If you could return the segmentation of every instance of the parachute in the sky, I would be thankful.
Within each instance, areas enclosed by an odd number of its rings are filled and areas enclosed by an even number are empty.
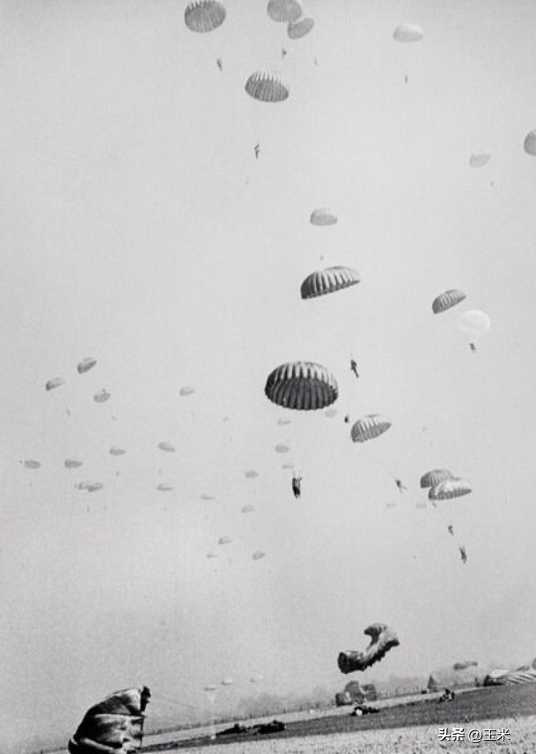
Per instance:
[[[426,509],[427,507],[426,502],[422,501],[418,501],[415,503],[415,507],[418,509]]]
[[[483,167],[488,163],[491,158],[490,154],[482,153],[476,154],[471,154],[469,161],[471,168],[479,168]]]
[[[242,512],[245,513],[253,512],[255,509],[253,505],[251,504],[247,504],[242,507]]]
[[[280,22],[291,23],[297,20],[302,15],[302,7],[299,0],[269,0],[267,7],[267,12],[269,16],[273,21]]]
[[[226,17],[226,10],[222,3],[211,0],[195,0],[186,7],[184,17],[186,26],[192,31],[199,33],[206,33],[212,31],[220,26],[224,21]]]
[[[115,446],[115,445],[110,448],[109,453],[114,456],[121,456],[125,454],[126,454],[126,450],[118,446]]]
[[[25,468],[35,470],[40,468],[42,464],[38,461],[33,459],[29,459],[24,461],[24,466]]]
[[[298,361],[280,365],[269,374],[265,387],[265,395],[273,402],[288,409],[301,410],[313,410],[326,408],[336,401],[338,394],[338,385],[333,375],[324,367],[316,363],[305,361]]]
[[[252,554],[252,559],[255,560],[259,560],[265,557],[265,553],[259,549]]]
[[[296,21],[289,23],[287,29],[288,37],[292,39],[298,39],[308,34],[314,28],[314,21],[311,17],[303,16]]]
[[[453,478],[441,482],[435,486],[430,488],[429,493],[429,500],[448,500],[463,496],[471,493],[472,489],[469,483],[459,478]]]
[[[524,148],[525,152],[532,156],[536,156],[536,129],[528,133],[524,141]]]
[[[277,423],[278,425],[283,426],[288,425],[292,423],[292,420],[284,418],[280,418]]]
[[[98,482],[90,482],[92,483],[88,483],[85,487],[86,490],[91,493],[103,489],[104,485],[102,483]]]
[[[334,418],[337,414],[337,410],[333,408],[329,408],[326,412],[325,414],[327,418]]]
[[[107,401],[111,396],[111,395],[107,390],[103,388],[95,394],[93,398],[95,402],[99,403],[103,403]]]
[[[290,447],[287,445],[283,443],[278,443],[274,448],[276,452],[282,454],[287,453],[290,451]]]
[[[47,391],[49,391],[59,387],[64,384],[65,380],[63,378],[59,377],[55,377],[47,381],[45,386]]]
[[[158,444],[158,448],[163,451],[168,452],[175,452],[175,446],[171,443],[167,441],[162,441]]]
[[[404,43],[411,43],[420,41],[423,37],[423,32],[420,26],[412,23],[403,23],[396,27],[393,33],[394,40]]]
[[[200,499],[207,501],[212,501],[216,499],[214,496],[209,495],[205,493],[204,493],[200,495]]]
[[[302,299],[309,299],[336,292],[357,284],[360,280],[358,272],[352,268],[341,266],[334,266],[310,274],[303,282],[301,286],[301,295]]]
[[[294,464],[290,463],[283,463],[282,466],[283,469],[287,470],[294,469]]]
[[[246,478],[251,479],[257,478],[260,475],[254,470],[248,470],[245,474]]]
[[[439,484],[439,483],[449,479],[453,479],[454,475],[447,469],[435,469],[425,473],[421,478],[420,483],[421,488],[426,489],[424,488],[434,487]]]
[[[453,289],[446,291],[435,298],[432,304],[432,309],[434,314],[441,313],[453,307],[465,299],[466,295],[463,291],[456,289]]]
[[[217,553],[213,553],[211,552],[207,554],[207,558],[210,559],[217,558],[219,557]]]
[[[157,491],[168,492],[173,491],[173,486],[169,484],[165,483],[160,483],[157,487]]]
[[[219,538],[218,543],[219,545],[223,545],[228,544],[232,542],[232,539],[228,536],[223,536]]]
[[[465,312],[459,317],[458,324],[458,328],[469,341],[472,350],[476,350],[476,344],[480,338],[490,330],[491,326],[491,321],[488,315],[484,312],[480,310],[470,310]]]
[[[254,675],[250,678],[250,682],[254,684],[259,683],[263,681],[263,676],[259,674],[258,675]]]
[[[351,437],[354,442],[364,442],[378,437],[387,431],[393,425],[390,421],[382,415],[376,414],[371,414],[358,419],[351,428]]]
[[[345,674],[356,671],[363,671],[382,659],[388,651],[400,644],[398,637],[393,629],[382,623],[374,623],[364,630],[365,635],[371,636],[371,642],[364,652],[354,651],[345,651],[340,653],[338,657],[338,666],[341,672]]]
[[[77,370],[79,374],[83,374],[87,372],[95,366],[97,362],[96,358],[91,357],[87,357],[80,362],[77,366]]]
[[[195,388],[191,386],[186,386],[182,388],[181,387],[180,394],[182,396],[187,396],[192,394],[195,392]]]
[[[134,688],[118,691],[108,696],[101,702],[91,707],[86,713],[80,725],[69,742],[68,747],[70,754],[89,754],[100,751],[134,752],[140,750],[142,743],[144,719],[144,712],[151,695],[148,687],[140,686]]]
[[[324,226],[329,226],[337,223],[337,216],[334,212],[327,208],[318,208],[313,211],[310,217],[310,221],[313,225],[321,227]]]
[[[474,661],[470,660],[472,661],[467,661],[457,662],[453,664],[453,670],[457,671],[461,671],[474,666],[478,666],[478,661]]]
[[[69,469],[73,469],[81,467],[84,463],[82,461],[74,458],[67,458],[69,459],[65,459],[64,464],[65,468]]]
[[[252,74],[248,79],[245,86],[246,92],[255,99],[264,102],[280,102],[286,100],[289,96],[289,87],[283,83],[279,75],[274,72],[259,71]]]

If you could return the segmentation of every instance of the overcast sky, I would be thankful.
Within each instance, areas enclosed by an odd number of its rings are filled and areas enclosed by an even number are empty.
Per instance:
[[[535,419],[536,159],[523,152],[524,135],[536,127],[534,5],[533,1],[307,0],[303,10],[317,22],[310,35],[294,42],[267,16],[265,0],[226,0],[227,19],[211,34],[194,34],[184,25],[184,0],[1,0],[0,5],[1,154],[0,401],[2,500],[0,507],[0,719],[4,751],[22,752],[68,740],[87,707],[115,689],[145,682],[153,691],[150,721],[180,723],[186,711],[207,709],[203,688],[232,676],[229,699],[251,694],[250,677],[261,674],[266,692],[305,692],[319,684],[334,690],[347,681],[335,664],[339,650],[364,648],[363,628],[377,620],[395,627],[402,643],[363,679],[423,673],[461,659],[518,664],[533,658],[536,611],[533,483]],[[263,395],[266,376],[282,362],[314,360],[334,372],[340,387],[336,416],[280,410]],[[445,509],[419,508],[421,474],[443,466],[471,482],[473,493]],[[313,301],[300,300],[300,283],[310,272],[328,265],[350,265],[362,276],[360,285]],[[259,103],[243,91],[247,77],[257,70],[277,70],[291,91],[287,102]],[[393,422],[387,434],[369,443],[352,444],[346,415],[381,413]],[[456,326],[460,312],[477,308],[488,312],[493,326],[473,354]],[[468,299],[451,311],[433,316],[430,302],[449,287],[465,290]],[[392,40],[393,28],[407,20],[423,28],[423,42],[406,46]],[[324,229],[309,224],[316,207],[332,207],[340,222]],[[295,463],[303,475],[303,498],[294,501],[285,462]],[[468,158],[483,151],[492,156],[485,168],[471,169]],[[99,481],[105,488],[92,494],[74,487],[82,480]],[[89,355],[99,363],[81,376],[75,365]],[[47,393],[45,382],[58,375],[66,384]],[[84,460],[80,469],[63,468],[68,456]],[[112,394],[105,404],[92,399],[103,387]],[[163,439],[176,445],[175,454],[156,448]],[[351,354],[359,364],[359,381],[349,372]],[[457,542],[467,546],[468,564],[461,563]],[[42,463],[37,471],[23,467],[28,458]],[[112,444],[127,450],[124,456],[109,455]],[[396,476],[409,488],[401,495],[395,486]],[[279,442],[292,448],[286,455],[274,451]]]

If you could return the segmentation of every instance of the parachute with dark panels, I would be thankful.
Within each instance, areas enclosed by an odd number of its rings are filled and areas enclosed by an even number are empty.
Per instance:
[[[471,493],[472,489],[469,483],[459,478],[453,478],[441,482],[429,490],[429,500],[448,500],[460,497]]]
[[[370,667],[377,662],[382,660],[389,651],[400,644],[398,637],[394,630],[382,623],[373,623],[364,630],[364,634],[371,638],[371,642],[364,652],[356,651],[346,651],[340,652],[337,662],[338,666],[342,673],[346,674],[357,671],[363,671]]]
[[[358,284],[360,280],[358,272],[351,268],[343,266],[333,266],[311,274],[301,283],[301,295],[302,299],[309,299],[336,292]]]
[[[195,0],[195,2],[191,2],[186,8],[184,17],[186,26],[193,32],[202,33],[206,33],[214,30],[220,26],[224,21],[226,17],[226,10],[222,3],[211,0]]]
[[[451,308],[466,299],[466,294],[462,291],[458,289],[449,289],[435,298],[432,304],[432,309],[434,314],[441,313]]]
[[[434,487],[444,481],[454,478],[454,475],[447,469],[435,469],[427,472],[421,477],[420,484],[422,489]]]
[[[79,374],[83,374],[87,372],[95,366],[97,362],[95,358],[91,357],[87,357],[77,364],[77,370]]]
[[[318,227],[323,227],[333,225],[337,223],[337,216],[332,210],[328,208],[322,207],[323,208],[318,208],[313,211],[310,217],[310,223]]]
[[[404,43],[414,43],[422,40],[423,34],[421,27],[413,23],[403,23],[396,27],[393,33],[393,40]]]
[[[364,442],[378,437],[386,432],[392,425],[389,419],[379,414],[372,414],[363,417],[356,421],[352,427],[351,432],[351,437],[354,442]]]
[[[259,101],[273,103],[284,101],[289,97],[290,91],[288,86],[283,83],[278,73],[266,71],[259,71],[252,74],[248,79],[245,86],[245,90],[250,96]]]
[[[62,377],[56,377],[51,379],[46,382],[46,390],[49,391],[57,388],[63,385],[65,381]]]
[[[288,409],[299,410],[314,410],[326,408],[336,401],[338,394],[338,385],[333,375],[324,367],[316,363],[305,361],[285,363],[276,368],[268,377],[265,387],[265,395],[273,402]]]

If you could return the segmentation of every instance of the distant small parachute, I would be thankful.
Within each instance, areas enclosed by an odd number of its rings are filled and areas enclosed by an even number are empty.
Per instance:
[[[347,267],[339,266],[334,266],[311,274],[304,280],[301,286],[301,295],[302,299],[309,299],[339,291],[355,285],[360,282],[359,273],[355,270]]]
[[[439,483],[449,479],[453,479],[454,475],[450,471],[446,469],[435,469],[425,473],[421,478],[420,483],[421,488],[426,489],[424,488],[434,487],[439,484]]]
[[[326,417],[329,418],[334,418],[337,414],[337,410],[333,408],[329,408],[325,413]]]
[[[419,509],[426,509],[427,507],[426,503],[422,501],[419,501],[415,503],[415,507]]]
[[[253,512],[255,509],[253,505],[251,504],[247,504],[242,507],[242,512],[245,513]]]
[[[186,386],[182,388],[181,387],[180,394],[182,396],[187,396],[192,394],[195,392],[195,388],[191,386]]]
[[[491,329],[491,321],[488,315],[484,312],[480,310],[470,310],[465,312],[459,317],[458,324],[458,328],[469,341],[471,350],[476,351],[476,342]]]
[[[223,545],[228,544],[232,542],[232,539],[228,536],[223,536],[219,538],[218,543],[219,545]]]
[[[174,489],[172,485],[164,483],[160,483],[157,487],[157,491],[168,492],[173,491]]]
[[[524,141],[524,148],[525,152],[532,156],[536,156],[536,129],[528,133]]]
[[[245,87],[247,93],[254,98],[263,102],[280,102],[286,100],[289,96],[289,88],[282,81],[278,73],[261,71],[253,74],[248,78]]]
[[[351,428],[351,437],[354,442],[364,442],[378,437],[387,431],[392,425],[388,419],[378,414],[371,414],[358,419]]]
[[[226,17],[226,10],[222,3],[211,0],[198,0],[190,3],[186,8],[184,17],[186,25],[190,30],[199,33],[206,33],[212,31],[220,26],[224,21]]]
[[[200,495],[200,499],[207,501],[212,501],[216,499],[214,496],[209,495],[205,493],[204,493]]]
[[[289,470],[293,470],[294,468],[294,464],[290,463],[283,463],[282,466],[283,469]]]
[[[260,475],[254,470],[250,470],[245,473],[246,478],[251,479],[257,478]]]
[[[261,675],[255,675],[250,678],[250,682],[254,684],[257,683],[259,683],[263,681],[263,676]]]
[[[338,385],[333,375],[324,367],[313,362],[300,361],[283,364],[273,370],[267,379],[265,387],[265,395],[273,402],[288,409],[301,410],[310,410],[323,409],[334,403],[338,396]]]
[[[228,677],[225,677],[221,682],[222,685],[225,686],[229,686],[233,685],[234,682],[232,678]]]
[[[471,493],[472,489],[469,483],[459,478],[453,478],[441,482],[429,490],[429,499],[434,500],[447,500],[463,496]]]
[[[411,43],[420,41],[423,37],[423,32],[420,26],[412,23],[403,23],[395,28],[393,35],[394,40],[404,43]]]
[[[281,454],[290,452],[290,447],[283,443],[278,443],[274,448],[276,452]]]
[[[99,391],[93,396],[93,400],[98,403],[103,403],[107,401],[111,396],[111,395],[107,390],[103,388],[103,389]]]
[[[212,553],[212,552],[207,554],[207,558],[211,559],[219,557],[217,553]]]
[[[469,161],[471,168],[479,168],[483,167],[488,163],[491,158],[490,154],[481,153],[476,154],[471,154]]]
[[[308,34],[314,28],[314,19],[304,16],[295,21],[288,24],[287,31],[289,38],[294,39],[298,39]]]
[[[69,469],[73,469],[81,467],[84,463],[80,460],[72,458],[67,458],[69,459],[65,459],[64,464],[65,468]]]
[[[252,559],[255,560],[259,560],[265,557],[265,553],[259,549],[252,554]]]
[[[29,459],[24,461],[24,466],[25,468],[35,470],[40,468],[42,464],[38,461],[33,459]]]
[[[126,454],[126,450],[118,446],[112,446],[109,451],[110,454],[114,456],[120,456]]]
[[[322,227],[323,226],[329,226],[337,223],[337,218],[336,214],[329,209],[325,208],[318,208],[313,211],[310,217],[310,221],[313,225]]]
[[[80,362],[77,366],[77,370],[79,374],[84,374],[90,370],[96,365],[97,361],[94,357],[87,357]]]
[[[163,451],[168,452],[175,452],[175,446],[171,443],[166,441],[162,441],[158,444],[158,448]]]
[[[278,425],[283,426],[288,425],[292,423],[292,420],[283,418],[280,418],[277,423]]]
[[[85,487],[86,490],[91,493],[103,489],[104,485],[102,483],[98,482],[93,482],[95,483],[88,483]]]
[[[457,662],[453,664],[453,669],[456,671],[461,671],[474,666],[478,666],[478,662],[476,661],[464,661],[460,662]]]
[[[349,651],[341,652],[338,657],[338,666],[341,672],[345,674],[356,671],[363,671],[382,659],[388,651],[400,644],[398,637],[394,631],[383,623],[374,623],[365,629],[364,633],[371,637],[371,641],[365,652],[353,651]]]
[[[466,299],[466,295],[463,291],[456,289],[451,289],[441,294],[435,298],[432,304],[432,309],[434,314],[441,313],[451,308]]]
[[[47,391],[57,388],[61,386],[65,383],[64,379],[60,377],[56,377],[47,381],[45,386]]]
[[[267,7],[267,12],[269,16],[273,21],[291,23],[297,20],[302,15],[302,7],[299,0],[269,0]]]

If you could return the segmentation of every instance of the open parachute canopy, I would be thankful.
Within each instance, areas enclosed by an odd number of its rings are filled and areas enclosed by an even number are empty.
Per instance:
[[[120,456],[126,454],[126,450],[118,446],[112,446],[109,451],[110,454],[114,456]]]
[[[165,483],[161,483],[157,486],[157,490],[163,492],[169,492],[174,490],[173,486],[169,484]]]
[[[65,459],[64,464],[65,468],[70,469],[78,468],[82,466],[83,462],[80,460],[73,458],[69,458]]]
[[[423,36],[423,32],[420,26],[412,23],[403,23],[396,27],[393,33],[394,40],[404,43],[413,43],[422,40]]]
[[[24,466],[25,468],[35,470],[40,468],[42,464],[38,461],[34,459],[29,459],[24,461]]]
[[[255,509],[253,505],[251,504],[247,504],[242,507],[242,513],[246,513],[253,512]]]
[[[446,480],[450,479],[454,479],[454,475],[450,471],[446,469],[435,469],[425,473],[421,478],[420,483],[421,488],[427,488],[434,487],[440,483]]]
[[[87,372],[93,368],[97,362],[95,358],[91,357],[87,357],[77,364],[77,370],[79,374],[83,374]]]
[[[373,623],[364,630],[365,635],[371,636],[371,642],[364,652],[354,651],[344,651],[339,653],[338,660],[338,666],[342,673],[346,674],[357,671],[363,671],[377,662],[383,659],[387,652],[400,644],[398,637],[394,630],[381,623]]]
[[[232,542],[232,539],[228,536],[223,536],[219,538],[218,543],[219,545],[223,545],[228,544]]]
[[[480,338],[490,330],[491,326],[491,321],[488,315],[484,312],[480,310],[469,310],[460,315],[458,322],[458,328],[467,339],[473,344],[477,342]]]
[[[192,31],[199,33],[204,33],[212,31],[220,26],[224,21],[226,17],[226,10],[222,3],[211,0],[198,0],[192,2],[186,7],[184,16],[186,26]]]
[[[329,226],[337,223],[337,218],[336,214],[327,208],[318,208],[313,211],[310,217],[310,223],[318,227]]]
[[[64,384],[65,380],[64,379],[60,377],[56,377],[51,379],[47,381],[45,386],[47,391],[57,388]]]
[[[257,478],[260,475],[254,470],[248,470],[245,474],[246,478],[251,479]]]
[[[305,361],[300,361],[282,364],[270,373],[265,386],[265,395],[273,402],[288,409],[303,410],[310,410],[323,409],[334,403],[338,396],[338,385],[333,375],[324,367],[316,363]]]
[[[248,79],[245,86],[246,92],[253,98],[263,102],[280,102],[286,100],[289,96],[289,89],[282,81],[280,77],[277,73],[273,72],[260,71],[252,74]]]
[[[441,482],[429,490],[429,499],[434,500],[445,500],[457,498],[471,493],[473,488],[465,481],[459,478],[453,478]]]
[[[441,294],[435,298],[432,304],[432,309],[434,314],[441,313],[453,307],[465,299],[466,295],[463,291],[456,289],[451,289]]]
[[[527,154],[534,156],[536,156],[536,130],[532,130],[534,131],[529,132],[526,137],[524,141],[524,149]]]
[[[93,396],[93,400],[98,403],[103,403],[107,401],[111,396],[111,395],[107,390],[103,388],[103,389],[99,391]]]
[[[371,414],[358,419],[351,428],[351,437],[354,442],[364,442],[378,437],[387,431],[393,425],[388,419],[378,414]]]
[[[290,39],[297,39],[301,38],[310,32],[314,26],[314,19],[304,16],[295,21],[288,24],[287,30],[287,34]]]
[[[252,554],[252,559],[255,560],[259,560],[265,557],[265,553],[259,549]]]
[[[302,7],[299,0],[269,0],[267,7],[267,12],[269,16],[273,21],[291,23],[296,21],[302,14]]]
[[[302,299],[309,299],[335,292],[357,284],[360,280],[358,272],[352,268],[341,266],[334,266],[311,274],[304,280],[301,286],[301,295]]]
[[[175,446],[171,443],[167,441],[161,441],[158,445],[159,449],[165,452],[175,452]]]
[[[490,154],[482,153],[476,154],[471,154],[469,161],[471,168],[479,168],[483,167],[488,163],[491,158]]]

